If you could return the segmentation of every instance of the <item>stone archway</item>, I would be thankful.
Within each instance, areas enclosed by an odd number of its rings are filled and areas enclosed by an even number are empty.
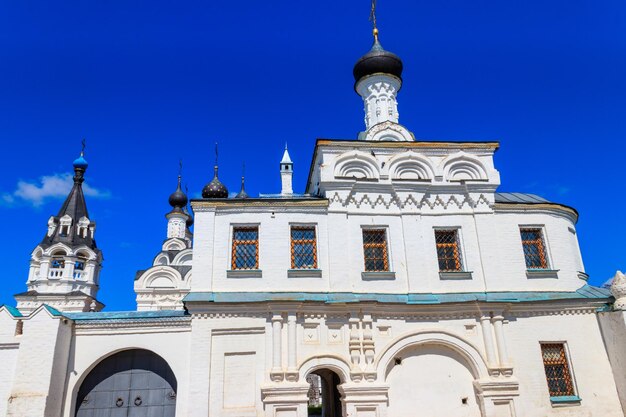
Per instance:
[[[177,381],[170,367],[164,359],[151,351],[140,349],[131,349],[116,353],[104,359],[90,371],[79,388],[75,408],[75,417],[148,417],[153,416],[170,417],[175,417]]]
[[[341,399],[341,395],[338,388],[341,383],[341,380],[338,374],[332,370],[327,368],[318,368],[308,374],[319,377],[320,393],[320,404],[321,412],[319,413],[309,411],[309,417],[319,416],[322,417],[343,417],[343,407]],[[309,400],[311,399],[310,392],[309,393]]]

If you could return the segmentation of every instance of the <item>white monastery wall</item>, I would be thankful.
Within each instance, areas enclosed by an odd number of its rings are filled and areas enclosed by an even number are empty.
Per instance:
[[[23,334],[20,338],[20,346],[16,364],[12,387],[7,409],[7,416],[17,417],[30,416],[55,417],[61,415],[64,388],[64,384],[67,368],[67,352],[70,348],[72,330],[70,322],[62,317],[52,317],[44,307],[41,307],[24,321]]]
[[[626,349],[624,348],[626,345],[626,312],[623,311],[603,312],[598,313],[598,320],[602,334],[604,343],[610,362],[616,385],[618,389],[619,398],[625,415],[626,413]]]
[[[0,364],[1,374],[0,383],[0,417],[6,417],[6,405],[10,396],[17,359],[21,337],[16,335],[16,324],[19,321],[10,316],[10,314],[2,309],[0,309]]]
[[[537,212],[530,210],[520,213],[501,212],[478,214],[465,213],[441,215],[366,213],[345,213],[333,211],[327,213],[311,212],[305,208],[284,210],[277,206],[244,213],[197,211],[196,220],[192,291],[266,291],[400,293],[447,293],[497,291],[574,291],[585,284],[582,264],[574,225],[569,217],[556,211]],[[290,274],[290,225],[316,225],[319,274]],[[259,226],[259,272],[231,271],[232,227],[246,225]],[[387,231],[388,251],[391,274],[363,274],[364,268],[362,232],[363,228],[382,228]],[[440,228],[458,229],[464,271],[472,274],[439,274],[434,231]],[[528,274],[525,266],[520,230],[521,226],[542,227],[551,272]]]
[[[95,324],[76,324],[72,348],[59,352],[58,356],[65,355],[68,370],[67,377],[55,380],[58,385],[67,387],[64,393],[64,411],[56,416],[72,417],[80,385],[95,366],[104,359],[120,351],[130,349],[145,349],[153,352],[160,356],[168,363],[177,379],[177,392],[176,413],[182,416],[187,415],[189,404],[188,400],[190,385],[195,382],[189,379],[190,370],[193,366],[190,360],[197,359],[191,355],[191,342],[190,327],[188,322],[171,327],[167,322],[147,326],[128,324],[122,326]],[[61,362],[63,358],[59,357],[55,360]],[[65,380],[65,385],[59,382]]]
[[[588,313],[574,314],[561,313],[546,315],[540,315],[520,316],[511,320],[507,327],[507,346],[515,368],[515,374],[520,382],[519,416],[558,416],[623,416],[614,380],[606,376],[611,374],[611,366],[601,337],[596,315],[592,308]],[[553,407],[550,403],[547,384],[541,355],[540,342],[562,342],[566,344],[566,351],[577,394],[581,399],[580,405]]]

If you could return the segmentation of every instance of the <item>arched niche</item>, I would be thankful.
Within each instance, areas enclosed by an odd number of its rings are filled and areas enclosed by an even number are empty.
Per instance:
[[[177,254],[172,261],[172,265],[192,265],[193,253],[191,249],[186,249]]]
[[[425,157],[414,152],[409,151],[397,155],[391,158],[387,163],[389,176],[392,180],[432,180],[434,177],[434,170],[430,161]]]
[[[181,288],[183,279],[179,272],[175,269],[169,266],[158,266],[156,267],[152,267],[143,274],[136,283],[135,290],[155,288],[165,288],[174,289]]]
[[[483,164],[478,159],[463,153],[449,158],[443,163],[443,170],[445,181],[467,181],[486,180],[488,179],[486,170]]]
[[[474,384],[476,378],[475,371],[465,356],[448,344],[432,343],[409,345],[397,353],[385,371],[385,383],[389,386],[388,395],[389,405],[387,411],[389,416],[400,417],[414,417],[414,404],[420,404],[420,416],[429,417],[437,417],[443,415],[450,417],[481,417],[481,401]]]
[[[376,158],[369,154],[359,151],[349,151],[338,156],[335,162],[334,174],[335,178],[363,179],[376,180],[380,177],[380,172]]]

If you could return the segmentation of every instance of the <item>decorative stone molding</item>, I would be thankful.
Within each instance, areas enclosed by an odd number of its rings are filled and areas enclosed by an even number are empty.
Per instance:
[[[611,294],[615,297],[615,301],[613,307],[616,310],[626,310],[626,277],[621,271],[617,271],[614,277],[610,288]]]
[[[492,206],[487,195],[481,194],[477,198],[473,198],[469,195],[441,195],[435,194],[418,196],[420,195],[409,194],[405,197],[400,197],[396,195],[384,194],[371,195],[366,192],[357,197],[352,193],[345,197],[340,196],[336,191],[329,199],[329,208],[331,209],[336,206],[343,207],[351,207],[360,208],[364,206],[368,206],[373,209],[380,208],[390,209],[392,207],[400,209],[434,210],[440,208],[444,210],[461,209],[465,207],[469,209],[475,209],[481,206],[488,209]]]
[[[363,134],[359,135],[359,140],[372,141],[384,141],[407,142],[413,142],[415,139],[412,133],[408,129],[401,125],[392,121],[384,121],[386,122],[379,123],[373,126]]]

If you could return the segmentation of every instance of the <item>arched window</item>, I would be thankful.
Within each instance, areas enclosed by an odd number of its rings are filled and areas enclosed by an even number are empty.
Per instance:
[[[85,276],[85,271],[88,259],[86,255],[79,253],[76,260],[74,264],[74,271],[73,275],[74,279],[83,279]]]
[[[49,278],[59,278],[63,275],[63,271],[65,267],[65,253],[61,251],[56,251],[58,252],[53,253],[52,258],[50,262],[50,267]]]

